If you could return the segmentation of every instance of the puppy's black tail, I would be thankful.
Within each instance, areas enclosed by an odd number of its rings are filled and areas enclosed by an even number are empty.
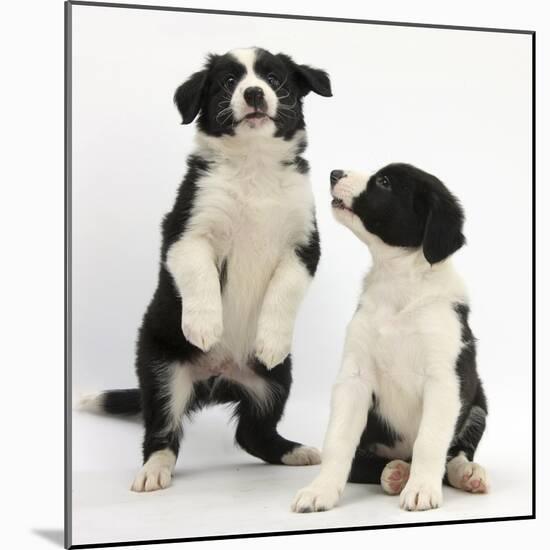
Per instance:
[[[78,409],[98,413],[104,413],[116,415],[136,415],[142,411],[140,389],[135,389],[110,390],[94,394],[89,394],[84,396],[79,400]]]

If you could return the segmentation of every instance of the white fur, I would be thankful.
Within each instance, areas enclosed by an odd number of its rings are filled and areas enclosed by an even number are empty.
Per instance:
[[[172,363],[165,369],[159,370],[159,375],[168,378],[161,386],[167,393],[169,397],[167,404],[167,415],[168,421],[164,428],[166,434],[175,431],[180,433],[182,418],[186,411],[188,404],[193,394],[193,387],[194,379],[192,370],[188,364]]]
[[[104,412],[104,394],[95,392],[83,395],[77,400],[76,408],[79,410],[91,412],[98,414]]]
[[[136,477],[132,485],[131,490],[137,492],[148,492],[166,488],[170,485],[172,474],[176,460],[175,454],[169,449],[164,449],[153,453],[144,465]]]
[[[468,460],[462,452],[447,463],[446,469],[449,482],[455,488],[470,492],[479,493],[484,493],[489,491],[489,481],[485,469],[478,464]]]
[[[219,381],[224,379],[240,385],[253,398],[252,402],[260,410],[264,410],[271,406],[272,399],[276,397],[279,390],[279,386],[272,384],[267,384],[264,378],[260,377],[246,364],[240,365],[234,360],[228,357],[227,351],[218,346],[209,353],[199,357],[191,364],[186,367],[190,370],[192,381],[200,381],[205,380],[212,376],[218,376],[218,378],[214,383],[212,390],[214,392]]]
[[[290,352],[290,348],[297,309],[310,282],[311,278],[305,266],[297,260],[295,250],[288,250],[282,258],[274,273],[266,293],[262,309],[259,318],[255,347],[257,355],[267,367],[271,368],[282,362]]]
[[[303,465],[316,465],[321,463],[321,455],[319,451],[313,447],[299,446],[282,456],[281,460],[283,464],[294,466]]]
[[[247,87],[258,87],[262,89],[267,106],[267,113],[271,118],[276,116],[279,101],[275,92],[267,82],[257,75],[254,71],[254,64],[256,57],[256,51],[252,48],[232,50],[231,55],[245,67],[246,71],[244,75],[238,83],[230,101],[230,105],[235,120],[241,120],[245,115],[254,111],[253,107],[248,106],[244,99],[244,92]],[[260,121],[253,120],[249,122],[253,128],[260,124],[264,124],[269,123],[269,119]]]
[[[186,338],[192,343],[204,351],[209,350],[220,338],[223,328],[219,278],[212,243],[200,233],[188,234],[173,245],[168,250],[166,264],[175,281],[181,295],[186,297],[182,303],[182,330]]]
[[[255,351],[257,337],[260,356],[272,367],[287,354],[290,348],[294,318],[310,279],[309,274],[294,252],[294,246],[307,243],[313,224],[313,199],[308,178],[281,163],[293,158],[300,136],[287,142],[270,138],[227,137],[215,138],[199,135],[197,154],[219,163],[214,171],[200,179],[191,217],[184,235],[168,251],[167,265],[183,298],[182,326],[184,334],[202,349],[207,350],[218,344],[230,358],[242,366]],[[223,296],[220,291],[218,267],[226,259],[228,270]]]
[[[376,395],[379,414],[393,426],[403,439],[392,451],[395,458],[407,459],[412,454],[410,477],[400,496],[401,506],[408,510],[423,510],[441,505],[442,485],[447,450],[452,438],[460,407],[459,383],[454,366],[461,348],[461,327],[452,304],[466,301],[464,286],[449,260],[430,266],[421,251],[391,247],[365,229],[361,221],[350,211],[335,209],[335,217],[350,229],[369,246],[373,259],[373,266],[365,278],[358,308],[348,328],[341,370],[333,391],[330,422],[325,440],[321,473],[310,486],[298,493],[293,505],[295,511],[326,509],[329,504],[335,505],[344,488],[359,439],[365,427],[372,394]],[[333,188],[333,195],[348,205],[364,188],[369,177],[350,173]]]

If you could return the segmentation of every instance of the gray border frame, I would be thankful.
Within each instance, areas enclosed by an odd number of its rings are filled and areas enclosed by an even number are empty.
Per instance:
[[[64,504],[64,548],[70,548],[72,541],[72,401],[72,7],[70,2],[65,2],[64,7],[64,23],[65,41],[64,64],[64,145],[65,154],[64,165],[65,190],[64,199],[65,204],[64,233],[65,258],[64,303],[65,312],[64,321],[64,332],[65,336],[64,359],[65,371],[64,384],[65,406],[64,452],[65,483]]]
[[[356,19],[207,9],[70,0],[64,2],[65,41],[64,64],[64,107],[64,141],[65,161],[64,165],[65,205],[65,298],[64,302],[65,312],[65,376],[64,383],[65,405],[64,440],[65,492],[64,527],[64,546],[71,549],[115,547],[244,538],[327,533],[461,524],[536,519],[536,358],[535,354],[536,344],[536,34],[535,30],[496,28]],[[430,28],[444,30],[472,31],[531,35],[532,44],[532,254],[532,383],[532,511],[530,515],[473,519],[377,525],[237,534],[180,538],[127,541],[72,545],[72,456],[71,452],[72,414],[72,9],[72,5],[99,7],[197,13],[222,15],[365,24],[370,25]]]

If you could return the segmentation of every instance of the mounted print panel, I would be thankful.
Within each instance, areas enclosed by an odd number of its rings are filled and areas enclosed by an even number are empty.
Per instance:
[[[280,534],[525,517],[533,515],[533,199],[533,33],[240,13],[111,6],[74,2],[67,4],[67,180],[68,248],[67,544],[73,546]]]

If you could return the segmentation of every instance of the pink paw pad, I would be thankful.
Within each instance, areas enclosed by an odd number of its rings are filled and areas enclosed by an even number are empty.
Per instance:
[[[486,493],[488,490],[487,476],[483,468],[475,463],[470,463],[465,466],[465,471],[462,477],[461,488],[466,491],[474,493]]]
[[[381,475],[381,487],[387,494],[396,495],[400,493],[408,480],[410,471],[410,465],[402,460],[395,460],[388,463],[385,467]]]

